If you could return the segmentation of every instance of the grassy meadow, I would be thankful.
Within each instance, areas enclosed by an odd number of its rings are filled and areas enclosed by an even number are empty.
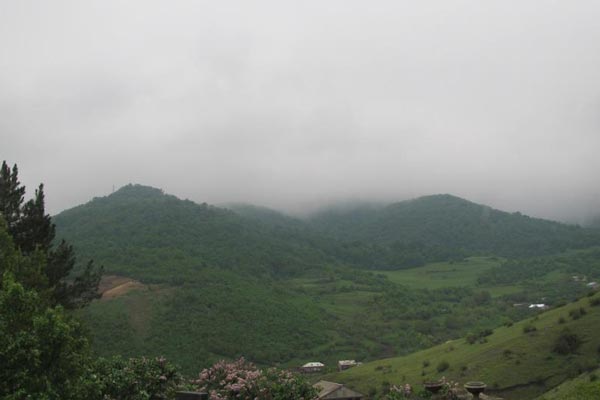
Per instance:
[[[496,297],[518,292],[523,289],[518,285],[510,285],[482,286],[478,285],[478,277],[484,272],[499,266],[506,260],[498,257],[468,257],[461,261],[454,261],[430,263],[422,267],[389,271],[377,271],[377,273],[384,275],[392,282],[414,288],[438,289],[448,287],[468,287],[473,288],[478,287],[482,290],[489,291],[491,295]]]

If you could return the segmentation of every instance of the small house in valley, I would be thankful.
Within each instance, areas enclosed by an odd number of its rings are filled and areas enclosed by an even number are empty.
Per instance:
[[[318,400],[362,400],[364,396],[360,393],[352,390],[348,388],[342,384],[326,381],[319,381],[312,386],[318,390]]]
[[[338,370],[341,371],[360,365],[360,363],[358,363],[354,360],[339,360],[338,363]]]
[[[550,308],[545,304],[542,303],[538,304],[530,304],[528,308],[531,309],[539,309],[544,310]]]
[[[589,282],[586,286],[589,288],[596,290],[600,287],[599,286],[598,282],[592,281],[594,282]]]
[[[319,362],[310,362],[305,364],[300,367],[300,370],[305,373],[310,373],[321,372],[325,366],[323,363]]]

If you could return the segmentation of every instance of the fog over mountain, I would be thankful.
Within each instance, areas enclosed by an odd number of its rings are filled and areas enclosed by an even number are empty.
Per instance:
[[[0,1],[0,158],[19,165],[19,176],[30,191],[44,181],[52,214],[107,193],[131,181],[163,188],[166,192],[203,203],[247,202],[298,212],[342,200],[395,201],[433,193],[449,193],[504,210],[575,222],[600,212],[600,74],[600,23],[600,3],[591,1],[376,1],[221,1],[217,2],[136,0],[70,1]]]

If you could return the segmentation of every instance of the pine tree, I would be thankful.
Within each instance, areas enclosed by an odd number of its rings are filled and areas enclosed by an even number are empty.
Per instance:
[[[74,277],[70,276],[77,263],[73,247],[63,240],[58,245],[54,246],[56,232],[50,216],[45,212],[45,198],[42,183],[36,191],[34,198],[23,204],[25,189],[18,180],[18,170],[16,165],[10,170],[7,164],[3,162],[0,174],[0,214],[5,220],[8,232],[12,236],[15,246],[25,255],[42,254],[45,258],[45,264],[42,270],[44,278],[35,285],[37,290],[44,291],[49,291],[52,303],[62,305],[67,308],[74,308],[85,306],[93,299],[98,297],[98,287],[102,272],[102,268],[96,268],[92,261],[88,262],[82,273]]]
[[[9,231],[13,233],[20,218],[21,208],[24,198],[25,188],[21,186],[18,180],[18,169],[16,163],[13,167],[12,172],[5,161],[3,161],[0,171],[0,214],[3,216]]]
[[[40,184],[38,189],[36,190],[34,198],[26,202],[22,208],[21,215],[12,233],[16,244],[24,254],[29,254],[37,249],[47,253],[50,249],[55,236],[55,227],[51,221],[51,217],[45,213],[45,198],[43,190],[43,184]]]

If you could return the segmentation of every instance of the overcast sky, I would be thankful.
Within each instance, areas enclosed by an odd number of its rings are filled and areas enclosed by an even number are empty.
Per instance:
[[[155,186],[183,198],[214,203],[241,201],[296,211],[343,199],[394,201],[432,193],[450,193],[505,210],[564,220],[577,220],[600,210],[600,1],[448,1],[225,1],[145,0],[57,1],[0,0],[0,158],[19,165],[21,181],[32,191],[39,182],[45,182],[49,212],[56,213],[131,182]]]

